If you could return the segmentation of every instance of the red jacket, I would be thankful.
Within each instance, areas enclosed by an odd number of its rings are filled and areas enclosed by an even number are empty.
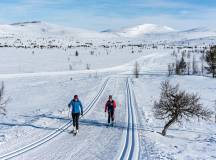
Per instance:
[[[109,111],[113,110],[113,112],[116,107],[116,101],[114,100],[110,101],[108,100],[105,105],[105,112],[108,110]]]

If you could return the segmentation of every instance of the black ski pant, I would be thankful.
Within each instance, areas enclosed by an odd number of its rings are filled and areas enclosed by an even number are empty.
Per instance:
[[[110,111],[108,111],[108,123],[110,123],[110,119],[111,119],[113,123],[114,121],[114,110]]]
[[[74,128],[75,126],[78,131],[79,128],[79,119],[80,113],[72,113],[73,124]]]

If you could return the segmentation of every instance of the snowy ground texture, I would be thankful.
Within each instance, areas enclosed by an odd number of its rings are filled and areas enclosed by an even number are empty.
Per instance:
[[[190,93],[197,93],[201,98],[201,103],[210,110],[214,111],[214,102],[216,98],[216,80],[207,75],[203,76],[198,75],[173,76],[167,77],[167,65],[176,60],[172,55],[174,51],[181,58],[181,52],[190,48],[196,48],[188,60],[189,61],[194,55],[197,60],[197,66],[201,67],[199,59],[201,55],[199,49],[206,46],[216,43],[215,32],[203,29],[197,29],[179,32],[164,26],[160,31],[156,25],[144,25],[117,32],[109,32],[99,33],[81,30],[62,29],[57,26],[39,22],[0,26],[0,81],[4,81],[5,87],[5,93],[4,97],[10,100],[6,107],[7,111],[6,115],[0,115],[0,159],[15,159],[20,160],[27,159],[44,160],[63,159],[95,160],[122,159],[140,159],[155,160],[159,159],[186,160],[210,160],[216,159],[216,127],[213,116],[210,121],[197,120],[185,121],[180,125],[172,125],[165,137],[160,134],[165,122],[155,119],[152,112],[154,101],[159,99],[161,82],[168,79],[173,84],[179,84],[180,88]],[[75,136],[69,133],[72,129],[71,117],[68,111],[67,104],[75,94],[78,94],[84,106],[84,115],[80,121],[80,132]],[[111,94],[117,102],[114,127],[107,127],[107,116],[104,112],[104,107],[107,97]],[[136,80],[132,74],[135,62],[139,63],[141,76]],[[32,30],[28,35],[26,30]],[[138,38],[133,36],[141,34]],[[79,55],[74,55],[77,50]],[[150,31],[154,33],[145,34]]]

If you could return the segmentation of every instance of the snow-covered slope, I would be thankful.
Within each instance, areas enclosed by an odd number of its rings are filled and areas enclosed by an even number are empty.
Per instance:
[[[159,33],[166,33],[173,32],[176,30],[167,26],[161,26],[153,24],[141,24],[143,25],[139,25],[128,28],[125,28],[116,32],[116,34],[117,34],[124,37],[132,37],[143,36],[144,34]]]
[[[30,22],[27,22],[15,23],[8,25],[0,25],[0,36],[6,36],[31,37],[77,37],[75,38],[84,37],[89,38],[89,37],[93,38],[93,37],[97,38],[102,37],[110,37],[108,36],[112,34],[107,35],[107,33],[100,33],[95,31],[91,31],[83,29],[74,28],[66,27],[58,25],[48,23],[39,21],[34,21]]]
[[[26,22],[16,23],[8,25],[0,25],[0,37],[1,39],[0,43],[4,44],[7,43],[13,46],[13,42],[19,39],[22,43],[26,45],[26,41],[30,40],[32,44],[32,42],[39,42],[38,38],[39,39],[43,39],[43,43],[40,44],[45,44],[44,40],[52,41],[53,39],[63,41],[60,45],[56,43],[54,44],[60,46],[63,42],[66,43],[71,43],[70,40],[73,39],[79,40],[82,39],[86,40],[87,39],[95,40],[100,39],[107,40],[114,39],[118,41],[119,39],[124,40],[133,38],[143,39],[149,41],[159,40],[174,41],[187,40],[199,38],[213,37],[216,36],[216,31],[213,31],[207,28],[202,27],[179,31],[167,26],[163,26],[152,24],[144,24],[126,28],[115,30],[108,29],[101,32],[87,30],[83,29],[67,27],[62,26],[48,23],[39,21],[33,21],[31,22]],[[5,41],[3,38],[10,39]]]

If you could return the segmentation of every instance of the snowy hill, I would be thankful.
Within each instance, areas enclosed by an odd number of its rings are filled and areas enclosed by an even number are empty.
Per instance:
[[[127,28],[125,28],[116,32],[116,34],[117,34],[124,37],[135,37],[142,36],[146,34],[157,33],[166,33],[173,32],[176,30],[167,26],[161,26],[153,24],[141,24],[143,25],[138,25],[133,27]]]
[[[15,23],[8,25],[0,25],[0,36],[13,36],[29,38],[40,37],[73,37],[80,38],[84,37],[87,38],[91,38],[95,37],[96,38],[103,37],[107,37],[109,36],[105,33],[100,33],[95,31],[91,31],[83,29],[74,28],[66,27],[58,25],[48,23],[39,21],[33,21],[31,22],[21,22]]]
[[[8,36],[10,37],[25,38],[32,38],[41,37],[45,38],[50,37],[57,37],[62,38],[69,37],[78,39],[81,38],[100,38],[104,39],[115,38],[150,38],[154,39],[157,37],[168,40],[173,39],[173,37],[182,38],[182,39],[199,38],[210,36],[216,36],[216,32],[203,27],[190,29],[181,31],[178,31],[170,27],[166,26],[162,26],[154,24],[144,24],[117,30],[108,29],[100,32],[83,29],[67,27],[62,26],[48,23],[39,21],[33,21],[31,22],[21,22],[15,23],[8,25],[0,25],[0,37],[4,37]]]

